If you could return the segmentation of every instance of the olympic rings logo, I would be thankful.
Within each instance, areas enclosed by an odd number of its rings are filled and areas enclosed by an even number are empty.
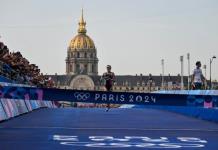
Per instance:
[[[83,101],[87,100],[90,96],[90,94],[89,93],[77,92],[75,94],[74,92],[74,97],[78,100],[83,100]]]

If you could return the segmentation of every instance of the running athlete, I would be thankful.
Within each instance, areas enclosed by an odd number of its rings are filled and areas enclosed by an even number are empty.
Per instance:
[[[196,67],[193,72],[192,79],[192,89],[194,90],[198,90],[202,89],[203,84],[206,80],[202,73],[201,66],[201,62],[199,61],[196,62]]]
[[[113,85],[115,81],[115,75],[112,71],[111,73],[111,67],[112,66],[108,65],[107,65],[106,69],[107,67],[107,72],[103,73],[102,77],[100,78],[103,79],[106,90],[107,91],[112,91],[113,89]],[[110,104],[107,104],[107,110],[106,110],[107,112],[110,108]]]

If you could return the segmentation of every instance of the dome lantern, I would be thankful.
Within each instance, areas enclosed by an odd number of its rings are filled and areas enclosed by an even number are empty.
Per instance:
[[[79,26],[78,31],[78,35],[75,36],[70,42],[69,47],[69,51],[82,50],[86,49],[87,50],[96,50],[95,47],[93,40],[86,34],[87,30],[86,29],[86,23],[84,19],[83,13],[83,9],[82,8],[82,13],[78,24]]]
[[[82,13],[79,23],[78,22],[79,26],[78,33],[82,34],[86,34],[86,30],[85,25],[86,27],[86,22],[84,20],[83,14],[83,10],[82,8]]]

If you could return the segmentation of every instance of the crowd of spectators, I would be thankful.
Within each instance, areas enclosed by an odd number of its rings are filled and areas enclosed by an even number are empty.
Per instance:
[[[40,73],[40,70],[37,65],[33,64],[32,64],[24,57],[22,55],[19,51],[15,52],[10,52],[7,46],[2,42],[0,42],[0,75],[1,75],[10,79],[20,84],[26,84],[39,87],[53,87],[54,85],[54,83],[51,78],[48,77],[43,75],[44,74]]]

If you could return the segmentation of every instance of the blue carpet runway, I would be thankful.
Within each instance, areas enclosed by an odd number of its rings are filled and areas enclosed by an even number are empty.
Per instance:
[[[28,149],[33,150],[86,150],[115,149],[124,150],[161,149],[176,149],[181,150],[185,149],[190,150],[214,150],[218,149],[218,124],[216,123],[205,121],[165,111],[152,109],[112,109],[108,112],[103,109],[68,109],[64,108],[62,109],[41,109],[25,115],[0,123],[0,150],[13,150],[17,149],[24,150]]]

